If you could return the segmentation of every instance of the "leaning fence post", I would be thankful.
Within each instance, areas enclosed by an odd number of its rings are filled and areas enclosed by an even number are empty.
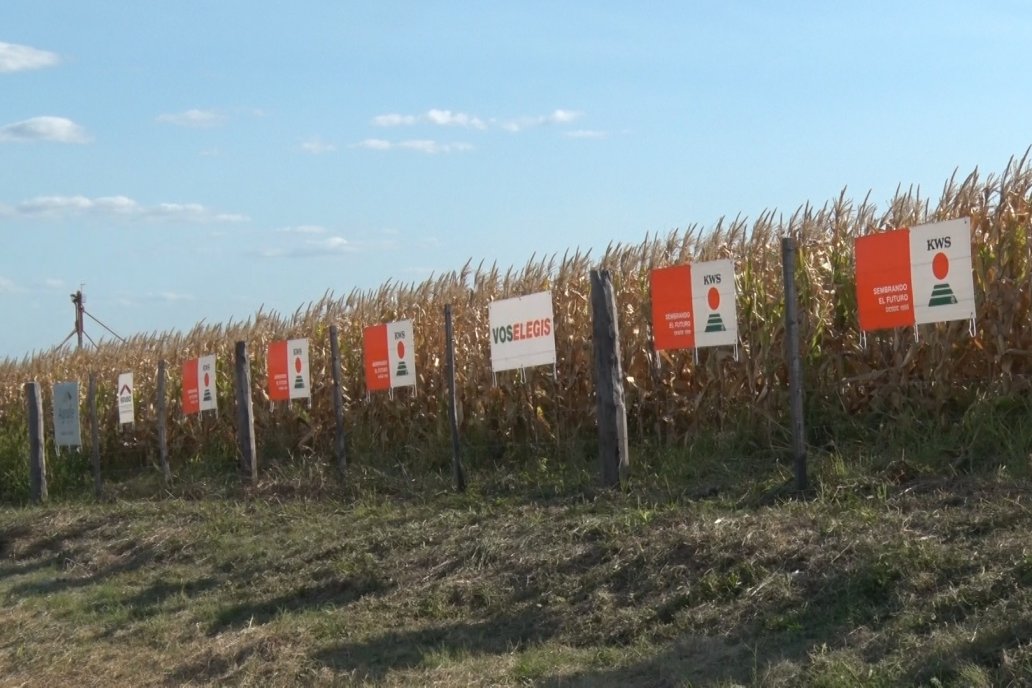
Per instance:
[[[155,407],[157,415],[157,434],[160,464],[165,485],[169,485],[171,481],[171,475],[169,459],[167,436],[167,408],[166,391],[167,365],[165,360],[160,360],[158,364]]]
[[[338,471],[342,477],[346,470],[347,461],[346,450],[346,437],[344,423],[341,363],[341,359],[339,343],[339,332],[337,324],[331,324],[329,329],[331,349],[332,378],[334,398],[335,431],[334,448]]]
[[[243,471],[253,484],[257,481],[257,463],[256,444],[254,431],[253,402],[251,388],[250,368],[247,351],[246,341],[237,341],[235,348],[235,369],[237,420],[237,434]]]
[[[626,413],[616,303],[610,274],[608,270],[591,270],[592,329],[596,372],[599,453],[602,483],[607,487],[617,487],[626,478],[629,471],[629,456]]]
[[[29,441],[30,497],[33,502],[37,504],[45,503],[48,498],[45,463],[44,423],[41,388],[38,382],[27,382],[24,387],[26,395]]]
[[[455,365],[455,354],[451,303],[444,306],[446,351],[446,373],[449,395],[448,411],[452,440],[452,459],[453,473],[457,492],[464,492],[466,488],[466,479],[461,460],[460,449],[460,440],[458,422]]]
[[[792,440],[795,480],[795,489],[799,492],[805,491],[808,485],[804,417],[802,366],[799,337],[799,322],[798,299],[795,278],[796,254],[796,240],[791,237],[783,237],[782,243],[786,328],[786,352],[788,360],[790,407]]]
[[[100,460],[100,450],[99,427],[97,405],[96,372],[90,372],[88,380],[88,402],[91,426],[91,461],[93,470],[95,498],[101,499],[103,490]]]

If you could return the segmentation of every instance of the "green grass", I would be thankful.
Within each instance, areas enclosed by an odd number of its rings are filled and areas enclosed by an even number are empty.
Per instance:
[[[780,501],[769,491],[788,475],[776,462],[734,491],[716,467],[696,467],[714,486],[703,497],[678,488],[664,455],[645,463],[657,472],[621,493],[598,492],[587,473],[566,472],[560,488],[535,485],[536,474],[482,473],[467,496],[450,493],[446,473],[412,483],[358,468],[345,487],[301,468],[302,479],[286,470],[247,490],[226,479],[178,485],[161,497],[141,497],[151,486],[111,485],[107,502],[75,501],[0,510],[0,685],[156,685],[719,686],[1022,685],[1032,681],[1032,485],[998,470],[947,479],[872,461],[831,456],[815,459],[811,498]]]

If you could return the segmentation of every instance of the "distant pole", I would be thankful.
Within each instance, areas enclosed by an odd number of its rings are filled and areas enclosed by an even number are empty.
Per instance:
[[[791,237],[783,237],[782,243],[786,328],[786,351],[788,358],[789,386],[792,441],[796,492],[804,492],[808,485],[804,419],[802,362],[799,338],[799,321],[798,298],[795,279],[796,257],[797,248],[795,239]]]
[[[337,324],[330,324],[332,378],[334,398],[335,430],[335,436],[334,447],[337,467],[341,477],[345,474],[347,462],[346,449],[346,437],[344,423],[341,362],[339,342],[339,330]]]
[[[235,368],[237,414],[237,433],[242,465],[245,474],[252,483],[257,482],[257,459],[254,429],[253,406],[249,360],[245,341],[237,341],[235,351]]]
[[[598,439],[602,484],[607,487],[618,487],[629,473],[629,456],[626,413],[616,303],[610,274],[608,270],[591,270],[592,331],[596,374]]]
[[[160,463],[164,482],[167,487],[171,482],[171,475],[169,459],[167,436],[167,410],[166,391],[167,365],[165,360],[160,360],[158,365],[156,391],[157,434],[158,438]]]
[[[81,350],[83,346],[84,324],[84,297],[81,289],[70,296],[75,308],[75,330],[77,337],[77,348]]]
[[[29,441],[30,495],[31,500],[37,504],[44,504],[48,498],[45,463],[44,422],[41,387],[38,382],[27,382],[24,387],[26,395]]]
[[[91,459],[93,471],[95,498],[101,499],[103,490],[100,459],[100,437],[97,404],[96,373],[91,371],[88,380],[88,399],[91,427]]]
[[[456,489],[459,493],[466,491],[466,479],[461,460],[460,449],[460,440],[458,423],[454,342],[451,303],[444,306],[446,350],[446,373],[449,395],[449,420],[452,438],[452,465]]]

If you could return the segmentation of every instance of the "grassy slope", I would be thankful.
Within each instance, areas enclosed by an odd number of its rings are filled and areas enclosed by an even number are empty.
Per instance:
[[[0,681],[3,685],[362,684],[464,686],[870,685],[925,684],[999,685],[1032,682],[1032,491],[1025,481],[985,476],[829,487],[812,500],[769,503],[721,494],[696,499],[635,489],[620,495],[592,495],[579,488],[544,496],[524,487],[463,496],[449,495],[443,485],[388,497],[337,493],[305,498],[272,487],[235,498],[120,499],[104,504],[76,502],[46,507],[0,509]]]

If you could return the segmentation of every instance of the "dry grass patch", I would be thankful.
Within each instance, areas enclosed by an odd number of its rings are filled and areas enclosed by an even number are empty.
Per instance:
[[[887,488],[878,496],[825,499],[754,506],[723,498],[691,501],[644,492],[544,499],[508,494],[334,501],[266,499],[129,502],[1,511],[0,620],[17,633],[0,644],[0,668],[30,685],[98,684],[117,676],[135,685],[502,685],[519,686],[844,685],[855,679],[866,685],[988,680],[993,686],[1031,678],[1032,560],[1024,540],[1032,522],[1030,487],[985,476]]]

